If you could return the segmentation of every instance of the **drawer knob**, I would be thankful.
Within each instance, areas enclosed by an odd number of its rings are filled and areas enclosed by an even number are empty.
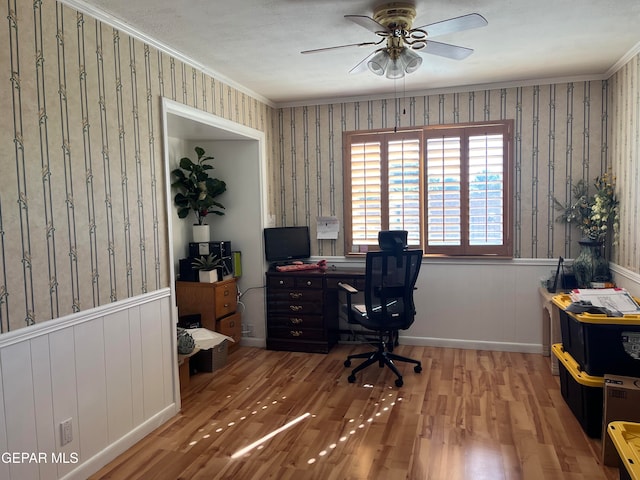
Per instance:
[[[229,291],[228,289],[225,289],[224,294],[224,296],[228,296],[230,292]]]
[[[293,337],[301,337],[303,332],[298,330],[291,330],[290,332]]]
[[[303,323],[303,319],[298,317],[292,317],[290,320],[292,324],[297,325],[301,324]]]
[[[297,312],[303,309],[303,306],[299,305],[290,305],[289,307],[291,311]]]
[[[279,280],[279,285],[284,285],[284,281],[283,280]]]
[[[290,292],[290,298],[295,299],[297,299],[302,298],[303,294],[302,292]]]
[[[307,286],[311,286],[312,284],[313,283],[309,280],[306,282]]]

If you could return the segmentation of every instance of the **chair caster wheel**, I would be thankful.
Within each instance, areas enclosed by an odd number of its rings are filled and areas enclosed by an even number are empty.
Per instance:
[[[401,387],[403,386],[403,382],[402,378],[399,378],[395,380],[395,384],[397,387]]]
[[[344,363],[345,368],[346,367],[350,367],[351,366],[351,362],[350,360],[346,360]]]
[[[420,373],[422,371],[422,367],[420,365],[416,365],[414,368],[414,372],[416,373]]]
[[[353,375],[349,375],[348,378],[348,382],[350,383],[354,383],[356,379],[357,378]]]

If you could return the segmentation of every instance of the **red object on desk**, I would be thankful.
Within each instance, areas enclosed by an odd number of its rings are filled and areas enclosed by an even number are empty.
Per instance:
[[[314,264],[305,264],[303,263],[287,265],[277,266],[275,267],[277,271],[283,272],[288,271],[292,271],[315,270],[319,270],[317,269],[323,270],[327,268],[326,261],[324,259]]]

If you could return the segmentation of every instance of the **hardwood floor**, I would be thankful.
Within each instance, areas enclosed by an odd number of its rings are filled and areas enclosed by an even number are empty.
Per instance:
[[[391,371],[372,366],[357,375],[356,384],[347,383],[348,370],[342,365],[347,354],[370,348],[365,345],[338,345],[328,355],[270,351],[243,346],[229,356],[228,364],[216,373],[195,375],[183,395],[182,412],[90,478],[95,479],[212,479],[343,480],[372,479],[491,480],[538,479],[617,480],[618,469],[600,466],[600,440],[588,439],[561,396],[557,378],[551,375],[547,357],[531,354],[402,346],[396,352],[423,360],[423,373],[415,374],[411,365],[400,364],[405,386],[396,388]],[[246,451],[241,450],[269,434],[274,436]]]

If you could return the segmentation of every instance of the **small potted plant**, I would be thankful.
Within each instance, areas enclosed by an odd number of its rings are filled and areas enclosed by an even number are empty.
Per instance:
[[[208,256],[202,256],[193,260],[192,265],[193,269],[199,271],[199,282],[212,283],[223,279],[223,263],[221,259],[217,258],[217,256],[213,254],[209,254]]]
[[[171,185],[178,190],[174,200],[179,218],[186,218],[191,212],[195,213],[197,222],[194,226],[194,242],[206,242],[210,241],[209,226],[205,224],[205,219],[208,214],[223,215],[224,206],[215,199],[226,191],[226,183],[219,179],[211,177],[208,172],[215,167],[207,163],[215,158],[207,155],[202,147],[194,147],[197,155],[197,162],[193,161],[187,157],[183,157],[180,161],[180,167],[173,170],[172,175],[174,179]]]

